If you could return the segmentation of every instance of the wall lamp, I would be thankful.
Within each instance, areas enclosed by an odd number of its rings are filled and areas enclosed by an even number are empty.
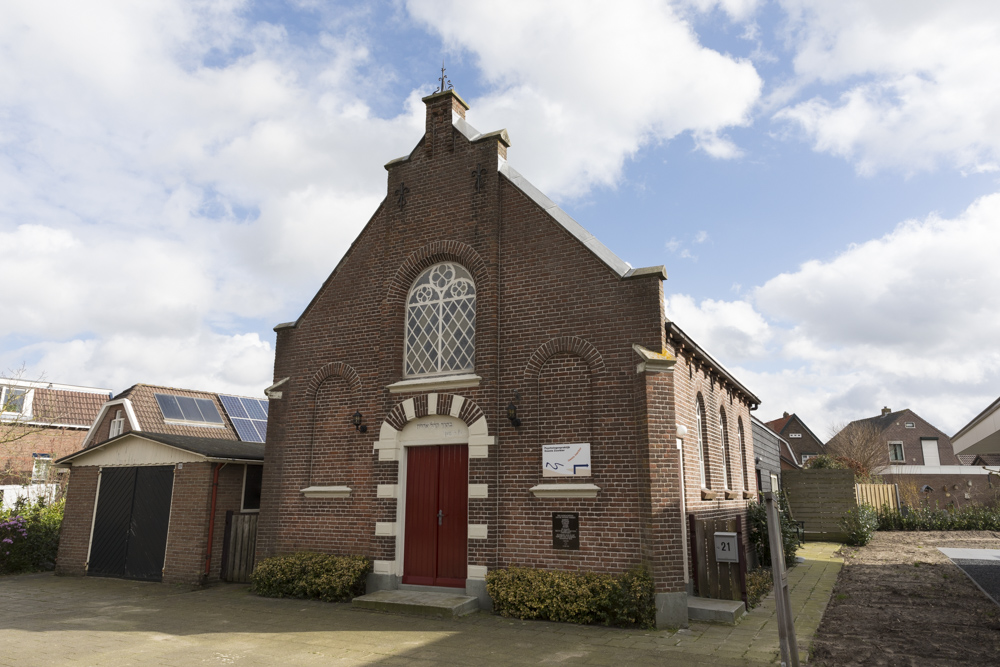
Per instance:
[[[517,428],[521,426],[521,420],[517,416],[517,409],[513,401],[510,401],[506,408],[506,415],[510,422],[513,427]]]
[[[352,423],[355,427],[358,432],[363,433],[367,433],[367,426],[362,423],[363,417],[360,411],[356,411],[352,418]]]

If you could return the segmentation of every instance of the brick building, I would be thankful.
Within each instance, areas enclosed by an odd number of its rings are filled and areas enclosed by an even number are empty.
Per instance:
[[[824,443],[811,430],[798,415],[784,412],[782,417],[765,423],[768,428],[776,433],[786,441],[793,451],[798,460],[799,464],[804,465],[811,458],[825,453]],[[782,469],[796,469],[791,465],[783,460]]]
[[[105,576],[191,584],[220,579],[227,547],[227,526],[232,514],[257,514],[260,504],[260,485],[268,405],[266,400],[141,384],[137,384],[104,403],[85,438],[81,449],[56,461],[56,465],[71,470],[56,567],[57,574]]]
[[[0,378],[0,499],[3,505],[9,507],[19,497],[51,492],[54,482],[49,466],[52,461],[78,449],[101,406],[111,394],[110,390],[45,382]]]
[[[258,558],[302,550],[367,555],[375,561],[368,591],[418,584],[464,590],[489,606],[484,580],[488,569],[510,566],[619,572],[644,561],[655,575],[659,624],[685,625],[689,560],[685,515],[732,517],[743,513],[755,489],[749,412],[759,400],[664,315],[662,267],[632,269],[509,166],[507,131],[480,134],[464,119],[468,106],[451,90],[427,96],[425,134],[410,155],[389,162],[387,196],[297,321],[278,325],[258,543]]]

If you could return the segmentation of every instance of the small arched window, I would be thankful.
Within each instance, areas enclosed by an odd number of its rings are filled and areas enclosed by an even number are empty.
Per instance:
[[[710,482],[708,456],[708,439],[707,435],[703,403],[700,393],[696,399],[696,429],[700,471],[701,488],[710,488],[709,483]]]
[[[474,370],[475,353],[476,289],[471,275],[462,265],[446,262],[434,265],[423,272],[414,282],[407,297],[404,361],[405,375],[410,376],[441,374]]]
[[[749,491],[749,482],[746,449],[746,444],[742,419],[741,416],[738,420],[738,434],[741,462],[741,466],[743,474],[743,489]]]
[[[720,409],[720,426],[722,451],[723,473],[723,487],[727,489],[731,489],[732,472],[730,468],[731,464],[731,459],[729,450],[728,433],[725,409]]]

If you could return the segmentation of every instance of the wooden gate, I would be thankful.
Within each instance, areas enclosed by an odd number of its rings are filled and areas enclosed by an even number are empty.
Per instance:
[[[856,484],[855,488],[857,504],[860,505],[865,504],[871,506],[879,512],[884,505],[894,510],[899,510],[898,492],[896,484]]]
[[[224,581],[233,582],[248,582],[255,563],[255,552],[258,518],[258,513],[235,513],[231,510],[226,513],[226,520],[221,577]]]
[[[694,514],[689,514],[689,527],[691,539],[692,574],[694,578],[697,597],[727,600],[746,600],[746,552],[743,542],[743,532],[742,517],[727,520],[721,519],[698,520]],[[739,563],[718,562],[716,558],[714,536],[716,532],[737,532],[737,546],[739,550]]]

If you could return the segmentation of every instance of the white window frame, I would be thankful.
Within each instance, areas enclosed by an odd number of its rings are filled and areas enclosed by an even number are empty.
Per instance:
[[[30,419],[32,414],[34,391],[32,388],[6,385],[0,386],[0,414],[7,419]],[[10,399],[10,392],[13,390],[23,392],[23,402],[20,410],[6,410],[7,404]]]
[[[703,432],[703,425],[704,421],[702,400],[696,398],[696,437],[699,462],[701,488],[708,488],[708,476],[707,469],[708,463],[705,459],[705,435]]]
[[[915,422],[904,422],[904,428],[911,429],[915,428]]]
[[[889,455],[889,459],[890,463],[899,462],[905,463],[906,460],[905,455],[905,450],[904,445],[902,441],[888,441]],[[896,459],[892,457],[893,449],[893,445],[899,445],[900,458]]]
[[[790,438],[801,438],[803,434],[799,433],[789,433],[788,436]]]
[[[800,456],[801,462],[803,466],[808,460],[817,456],[816,454],[803,454]]]
[[[45,453],[33,453],[33,465],[31,479],[31,483],[38,483],[45,482],[48,478],[48,472],[50,468],[52,460],[51,454]]]
[[[259,513],[261,508],[251,509],[247,509],[244,504],[245,502],[245,497],[248,469],[253,465],[262,468],[262,464],[244,464],[244,473],[241,488],[241,513]]]
[[[407,293],[404,309],[403,375],[407,378],[414,378],[435,377],[475,373],[476,341],[475,337],[477,324],[478,292],[474,277],[466,267],[457,262],[448,261],[435,264],[422,271],[414,281]],[[471,283],[472,288],[473,316],[471,338],[471,347],[470,362],[467,367],[441,369],[451,364],[444,363],[441,347],[443,337],[441,328],[443,320],[439,315],[437,344],[438,348],[437,370],[420,372],[412,372],[408,370],[409,364],[410,342],[410,328],[409,323],[411,306],[410,302],[415,290],[426,286],[417,284],[424,276],[429,274],[439,267],[448,265],[460,268],[470,276],[466,279]],[[442,304],[460,299],[448,299],[439,296],[433,303]]]
[[[723,475],[723,489],[731,489],[730,482],[730,459],[728,449],[728,435],[724,409],[720,409],[719,416],[719,424],[722,453]]]
[[[121,435],[124,431],[124,426],[125,420],[123,416],[123,410],[117,410],[115,419],[112,419],[109,430],[109,439]]]

